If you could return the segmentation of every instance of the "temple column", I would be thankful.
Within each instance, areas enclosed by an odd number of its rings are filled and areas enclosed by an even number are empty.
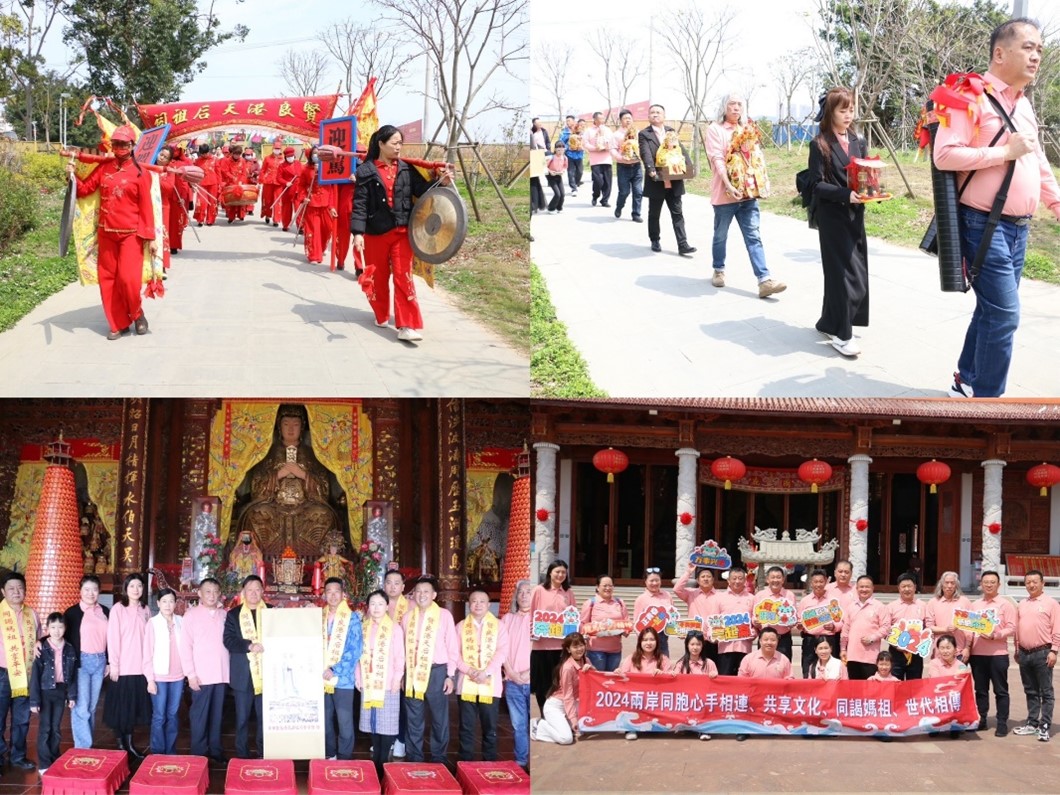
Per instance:
[[[534,548],[536,552],[538,570],[536,576],[531,568],[531,577],[537,581],[543,577],[548,566],[551,562],[555,539],[556,513],[556,484],[557,480],[556,457],[560,448],[557,444],[546,442],[535,442],[533,446],[537,456],[536,487],[534,510]],[[549,515],[543,522],[538,516],[538,511],[544,509]]]
[[[857,529],[858,520],[868,521],[869,475],[869,466],[872,462],[872,457],[862,454],[857,454],[847,459],[851,469],[850,502],[848,524],[849,554],[852,565],[854,581],[867,572],[868,539],[869,529],[862,531]]]
[[[116,578],[120,579],[130,573],[143,571],[143,536],[145,527],[146,461],[149,403],[146,398],[128,398],[123,403],[121,442],[121,459],[119,471],[119,499],[117,525],[117,553],[114,567]]]
[[[1000,571],[1001,539],[1002,532],[992,533],[989,529],[992,523],[1002,524],[1002,503],[1003,469],[1008,462],[998,459],[991,459],[981,463],[984,470],[983,515],[982,524],[982,570]]]
[[[400,497],[399,471],[402,452],[402,425],[401,408],[396,399],[377,399],[372,401],[367,409],[372,425],[372,455],[373,488],[371,499],[389,501],[392,506],[392,524],[390,531],[393,547],[393,560],[407,566],[413,565],[413,560],[405,560],[413,550],[403,540],[405,525]]]
[[[439,495],[438,516],[440,530],[439,549],[439,581],[441,589],[437,601],[443,607],[452,611],[459,622],[463,616],[465,571],[465,475],[464,404],[462,399],[438,399],[437,406]]]
[[[701,456],[698,450],[686,447],[677,450],[675,454],[679,460],[679,466],[677,488],[677,505],[676,520],[675,569],[674,576],[679,577],[683,573],[695,544],[697,520],[697,459]],[[683,513],[689,513],[694,519],[687,525],[682,524],[680,517]]]

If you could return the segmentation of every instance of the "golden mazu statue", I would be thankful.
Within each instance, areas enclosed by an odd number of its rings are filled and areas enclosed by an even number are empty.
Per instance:
[[[299,407],[282,407],[278,417],[276,438],[266,457],[250,470],[251,501],[242,512],[239,521],[239,532],[249,529],[257,538],[265,558],[280,557],[289,546],[299,557],[316,559],[330,534],[341,535],[338,515],[328,501],[330,490],[328,472],[316,459],[306,439],[306,423]]]
[[[671,130],[666,133],[663,141],[657,152],[656,159],[656,166],[660,168],[666,167],[670,175],[684,174],[686,169],[685,158],[677,133]]]
[[[620,147],[620,153],[623,158],[630,159],[637,159],[639,156],[639,149],[637,139],[637,131],[631,127],[626,133]]]

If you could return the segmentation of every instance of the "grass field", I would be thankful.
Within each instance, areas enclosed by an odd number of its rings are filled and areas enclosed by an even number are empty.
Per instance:
[[[543,279],[537,268],[531,264],[530,270],[531,286],[531,397],[607,397],[606,393],[597,388],[590,378],[587,366],[581,355],[568,339],[565,325],[558,320]]]

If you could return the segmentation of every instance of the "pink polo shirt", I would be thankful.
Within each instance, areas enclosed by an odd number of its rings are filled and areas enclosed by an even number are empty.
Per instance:
[[[575,604],[575,597],[572,590],[546,588],[542,585],[537,585],[532,592],[530,612],[532,616],[535,611],[543,611],[561,613],[568,607]],[[563,638],[544,638],[532,640],[532,650],[561,650]]]
[[[143,649],[144,675],[148,682],[173,682],[183,680],[184,676],[180,657],[179,638],[182,633],[180,625],[183,617],[175,616],[172,624],[167,627],[169,638],[169,659],[165,671],[154,671],[154,656],[156,640],[154,623],[161,622],[163,626],[167,622],[160,613],[150,620],[144,634]]]
[[[738,675],[743,677],[760,678],[789,679],[793,678],[790,660],[784,655],[777,652],[770,658],[766,658],[760,649],[756,649],[743,658],[739,667]]]
[[[581,610],[581,621],[582,625],[593,622],[607,620],[628,621],[629,617],[624,603],[619,599],[603,600],[598,596],[594,596],[586,601]],[[599,637],[588,636],[589,650],[612,653],[621,652],[623,636],[619,635]]]
[[[978,171],[961,196],[961,204],[986,212],[990,211],[1009,164],[1004,159],[1004,148],[1011,134],[1005,133],[995,147],[988,146],[1004,122],[986,97],[981,96],[977,104],[978,114],[970,115],[963,110],[948,113],[949,124],[939,126],[934,151],[934,162],[939,169],[958,172],[958,186],[963,183],[968,170]],[[1038,125],[1030,102],[1024,92],[1013,89],[988,71],[984,76],[985,81],[995,87],[995,95],[1008,113],[1019,132],[1032,134],[1035,141],[1033,151],[1017,159],[1007,199],[1002,212],[1009,215],[1033,215],[1041,200],[1060,219],[1060,189],[1038,140]]]
[[[936,656],[928,662],[925,670],[924,677],[929,678],[949,677],[954,675],[963,674],[969,674],[970,668],[959,659],[955,658],[953,663],[947,665],[940,657]]]
[[[797,608],[797,615],[801,623],[803,613],[808,609],[826,606],[834,599],[839,597],[828,594],[826,589],[825,594],[820,598],[816,597],[812,592],[804,596],[799,602]],[[802,636],[813,636],[832,635],[841,630],[842,621],[835,624],[835,629],[831,631],[825,630],[824,625],[820,625],[811,629],[802,629]]]
[[[981,598],[972,603],[972,611],[994,610],[999,620],[994,630],[992,638],[977,634],[973,634],[972,641],[972,656],[1007,656],[1009,652],[1008,639],[1016,634],[1017,610],[1010,600],[1000,596],[991,599]]]
[[[825,594],[831,598],[837,598],[844,611],[848,602],[857,600],[856,589],[854,585],[848,585],[844,588],[834,581],[827,584],[825,588]]]
[[[506,613],[501,619],[506,628],[507,636],[507,645],[504,663],[505,679],[515,681],[511,674],[516,673],[528,675],[530,667],[530,639],[529,634],[530,612],[515,611]]]
[[[33,617],[34,629],[34,641],[41,636],[40,625],[35,612],[31,610],[23,603],[22,610],[29,610]],[[8,668],[6,649],[2,641],[0,641],[0,668]],[[21,638],[23,626],[22,617],[18,616],[16,622]],[[30,644],[31,651],[34,644],[32,641]],[[32,662],[32,654],[29,662]],[[27,677],[29,672],[27,670]]]
[[[933,629],[934,634],[938,635],[937,628],[951,626],[953,622],[953,613],[956,608],[971,609],[971,603],[967,596],[962,596],[949,600],[942,597],[933,597],[926,602],[925,609],[924,627]],[[970,634],[960,630],[955,630],[953,634],[957,643],[957,651],[960,655],[970,642]]]
[[[708,658],[702,658],[697,662],[690,662],[688,673],[692,675],[705,675],[709,677],[715,677],[719,674],[715,663]],[[683,673],[682,662],[679,658],[672,665],[671,671],[677,673]]]
[[[752,612],[755,600],[755,595],[746,588],[738,594],[729,589],[720,593],[717,602],[718,614],[724,614]],[[747,653],[751,651],[753,644],[753,638],[756,634],[752,625],[752,639],[729,641],[719,641],[718,646],[718,653]]]
[[[623,673],[639,673],[650,674],[669,670],[670,666],[669,658],[664,654],[661,658],[661,663],[657,663],[653,657],[645,657],[641,659],[641,668],[635,668],[633,664],[632,655],[622,660],[617,671]]]
[[[561,700],[567,718],[573,730],[577,727],[578,716],[579,682],[581,667],[573,658],[568,658],[561,666],[559,681],[559,691],[553,695]],[[582,664],[590,669],[593,667],[585,660]]]
[[[144,674],[143,641],[149,615],[148,608],[131,603],[128,607],[118,603],[111,607],[108,624],[108,659],[112,674],[115,670],[119,676],[138,675]]]
[[[702,618],[719,613],[717,606],[720,593],[716,588],[712,588],[710,592],[705,593],[697,586],[693,588],[688,586],[690,579],[687,569],[675,584],[673,590],[675,596],[685,602],[688,606],[687,614],[691,618],[698,616]]]
[[[778,593],[774,593],[771,589],[767,587],[757,592],[755,596],[755,606],[767,599],[772,599],[779,600],[794,609],[796,606],[796,600],[794,594],[789,590],[782,588]],[[792,627],[775,625],[774,627],[779,635],[787,635],[791,633]]]
[[[865,681],[886,682],[897,682],[902,681],[891,675],[884,677],[878,673],[876,673],[871,676]]]
[[[200,684],[205,685],[225,684],[229,683],[230,655],[223,643],[223,635],[226,613],[225,609],[219,606],[211,610],[202,605],[197,605],[186,612],[183,618],[181,638],[178,644],[183,672],[189,677],[198,677]]]
[[[87,654],[97,654],[107,652],[107,630],[108,620],[101,607],[98,603],[89,608],[81,601],[80,606],[83,612],[83,616],[80,628],[80,653]]]
[[[612,146],[612,132],[605,124],[598,127],[591,125],[587,129],[583,138],[584,149],[588,154],[591,165],[608,165],[612,164],[611,150]]]
[[[1019,648],[1027,650],[1047,645],[1053,650],[1060,649],[1060,605],[1051,597],[1043,594],[1035,598],[1027,598],[1018,604],[1017,613],[1016,641]]]
[[[632,618],[635,623],[643,613],[653,606],[661,608],[668,611],[673,608],[673,600],[668,592],[662,590],[657,594],[653,594],[646,589],[635,599]]]
[[[893,627],[903,620],[914,620],[923,622],[925,615],[925,606],[923,602],[915,599],[908,603],[900,600],[893,602],[888,605],[890,614],[890,625]]]
[[[504,660],[508,643],[506,624],[500,623],[496,651],[484,670],[490,675],[494,697],[501,697],[503,690],[502,664]],[[464,628],[468,621],[472,621],[476,628],[476,633],[481,644],[483,622],[477,622],[470,616],[456,625],[456,636],[458,643],[458,653],[455,663],[459,673],[456,684],[456,693],[462,696],[467,675],[472,667],[477,667],[477,662],[473,660],[465,660],[462,655],[462,641]]]
[[[841,650],[846,653],[848,661],[875,664],[880,649],[881,641],[888,636],[891,627],[889,610],[874,598],[870,597],[866,602],[855,600],[847,605],[840,641]],[[861,640],[867,636],[873,641],[867,646]]]
[[[400,626],[395,625],[391,632],[390,649],[387,663],[389,671],[387,678],[387,690],[392,692],[400,690],[402,679],[405,673],[405,666],[404,635]],[[374,649],[379,631],[378,624],[368,618],[363,625],[363,633],[365,648]],[[358,688],[363,688],[361,667],[358,663],[355,669],[355,682]]]
[[[725,182],[722,176],[726,170],[725,161],[736,125],[723,121],[710,124],[706,134],[706,151],[712,167],[711,205],[721,205],[733,203],[739,201],[725,192]]]
[[[434,650],[432,664],[443,664],[447,666],[447,676],[452,677],[456,671],[456,660],[460,659],[461,652],[459,640],[456,634],[453,616],[447,609],[441,607],[438,625],[438,634],[434,644]],[[424,624],[423,612],[414,604],[404,618],[402,623],[407,645],[411,644],[414,649],[418,649]]]

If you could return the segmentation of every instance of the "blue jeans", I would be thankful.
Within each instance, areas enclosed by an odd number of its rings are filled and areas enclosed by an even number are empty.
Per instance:
[[[151,696],[152,704],[152,715],[150,741],[152,754],[174,754],[178,728],[178,712],[183,692],[183,680],[172,682],[156,682],[157,693]]]
[[[616,203],[616,212],[620,213],[627,197],[632,193],[631,207],[632,217],[638,219],[641,215],[641,207],[643,188],[642,168],[640,164],[624,164],[618,163],[617,168],[618,196]]]
[[[93,743],[95,716],[103,683],[106,664],[106,653],[81,653],[78,674],[76,704],[71,715],[71,722],[75,748],[91,748]]]
[[[1040,649],[1030,653],[1020,651],[1018,665],[1021,678],[1026,697],[1028,713],[1027,724],[1038,728],[1051,726],[1055,701],[1052,670],[1048,665],[1048,649]]]
[[[981,269],[973,284],[977,301],[958,362],[958,370],[962,382],[971,386],[977,397],[998,397],[1004,394],[1012,355],[1014,334],[1019,324],[1020,307],[1018,289],[1024,262],[1029,228],[1000,220],[994,233]],[[961,206],[959,211],[961,251],[968,268],[973,261],[986,225],[987,214]]]
[[[621,662],[622,656],[621,652],[588,651],[587,656],[590,662],[596,670],[604,672],[612,672],[618,669]]]
[[[525,768],[529,762],[529,730],[530,684],[519,684],[509,681],[504,681],[504,693],[512,726],[515,751],[515,762]]]
[[[0,760],[9,749],[4,739],[6,729],[8,712],[11,714],[11,729],[10,758],[12,763],[26,760],[27,735],[30,721],[30,708],[28,696],[12,698],[9,675],[6,669],[0,669]]]
[[[713,270],[724,270],[725,266],[727,236],[731,221],[735,218],[741,230],[754,273],[759,283],[768,280],[770,276],[759,231],[760,217],[758,204],[756,199],[713,206],[714,214],[714,232],[712,246]]]

